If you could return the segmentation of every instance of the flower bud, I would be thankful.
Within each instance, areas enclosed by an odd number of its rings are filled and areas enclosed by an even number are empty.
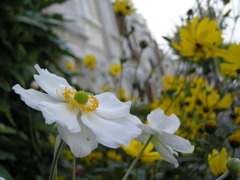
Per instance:
[[[232,158],[228,160],[226,164],[228,170],[231,174],[235,176],[239,174],[240,172],[240,160],[237,158]]]
[[[230,145],[234,148],[238,148],[240,145],[240,134],[231,134],[233,135],[229,136],[228,140],[229,138],[229,141]]]
[[[147,41],[143,40],[142,41],[141,40],[139,44],[142,49],[146,48],[148,45]]]
[[[214,120],[208,120],[205,124],[205,130],[206,132],[211,134],[215,132],[217,128],[218,125],[217,124]]]
[[[30,85],[31,88],[35,89],[39,89],[39,87],[37,83],[35,82],[37,81],[32,81]]]

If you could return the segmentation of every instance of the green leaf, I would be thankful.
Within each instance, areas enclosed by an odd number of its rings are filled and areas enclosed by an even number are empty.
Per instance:
[[[18,44],[17,47],[17,48],[23,57],[24,56],[27,54],[25,49],[23,45],[22,44]]]
[[[231,11],[231,9],[230,9],[224,14],[224,17],[230,16],[229,15]]]
[[[189,162],[201,162],[202,160],[202,158],[195,156],[182,156],[178,158],[178,162],[180,163]]]
[[[29,25],[37,27],[44,30],[45,31],[46,31],[50,28],[49,27],[40,22],[35,19],[34,19],[31,17],[30,17],[23,15],[17,15],[16,14],[15,19],[17,22],[21,22]]]
[[[139,170],[132,170],[131,174],[138,180],[146,180],[146,174],[145,170],[141,169],[137,169]]]
[[[171,39],[165,36],[162,36],[162,38],[169,42],[170,43],[171,43]]]
[[[1,177],[5,178],[5,179],[9,180],[13,179],[9,172],[1,165],[0,166],[0,173]]]
[[[12,69],[8,72],[17,80],[18,84],[19,82],[22,86],[26,86],[25,81],[22,76],[22,74],[19,74],[21,73],[16,70],[18,69]]]
[[[81,73],[77,73],[73,72],[75,73],[69,73],[69,75],[68,73],[69,77],[84,77],[85,75]]]
[[[1,81],[0,86],[0,88],[4,90],[6,92],[10,92],[11,91],[11,87],[8,81],[4,78],[0,77],[0,83]]]
[[[5,125],[2,123],[0,123],[0,133],[7,134],[15,134],[16,132],[16,130],[10,127]]]
[[[229,0],[222,0],[225,6],[226,5],[231,1]]]
[[[122,65],[127,62],[127,59],[121,59],[120,61]]]
[[[7,100],[3,99],[0,101],[0,112],[8,112],[9,110],[9,106],[7,102]]]
[[[9,153],[5,151],[0,150],[0,160],[4,160],[8,159],[11,160],[16,160],[16,157],[10,153]],[[1,175],[1,174],[0,173],[0,175]]]

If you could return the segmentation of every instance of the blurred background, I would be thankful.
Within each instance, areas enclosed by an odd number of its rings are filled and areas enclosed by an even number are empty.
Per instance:
[[[184,156],[179,158],[180,168],[176,169],[162,160],[160,156],[155,153],[153,147],[149,147],[136,170],[131,175],[130,179],[182,179],[208,180],[214,179],[226,171],[226,166],[217,167],[225,162],[230,157],[239,157],[240,134],[238,130],[240,123],[239,73],[240,65],[240,45],[240,24],[239,20],[240,6],[240,0],[194,0],[171,1],[135,0],[125,2],[124,7],[116,6],[116,2],[111,0],[46,0],[42,1],[34,0],[0,0],[0,47],[1,51],[0,70],[0,91],[1,95],[0,106],[0,176],[8,180],[21,180],[30,179],[43,180],[48,178],[53,155],[56,132],[55,125],[46,125],[41,113],[27,107],[12,90],[12,86],[19,84],[25,88],[40,89],[33,78],[35,64],[65,78],[75,87],[96,94],[108,91],[113,92],[123,102],[133,100],[132,112],[144,121],[150,111],[159,107],[165,110],[167,115],[174,113],[180,118],[182,125],[178,134],[189,139],[194,143],[196,151],[192,154]],[[77,160],[77,179],[120,179],[143,145],[133,141],[132,145],[128,150],[125,146],[117,150],[111,150],[101,146],[88,157]],[[201,56],[201,59],[194,60],[195,54],[204,49],[197,43],[193,54],[188,55],[173,45],[173,41],[181,44],[186,38],[178,30],[186,27],[187,21],[191,23],[197,15],[200,20],[208,18],[209,22],[217,22],[217,27],[206,31],[214,40],[218,34],[222,42],[217,45],[221,50],[211,56]],[[71,179],[71,162],[72,156],[69,148],[65,146],[59,161],[58,179]],[[223,72],[221,64],[231,58],[221,54],[233,54],[234,60],[229,60],[232,66]],[[193,29],[207,29],[208,25],[195,27],[191,25]],[[211,48],[215,48],[217,40],[211,43]],[[213,103],[204,103],[205,99],[209,99]],[[238,178],[230,175],[229,179]],[[220,31],[214,34],[216,28]]]

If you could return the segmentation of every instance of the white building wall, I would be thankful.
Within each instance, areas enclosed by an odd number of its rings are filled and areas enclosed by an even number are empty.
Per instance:
[[[56,29],[57,34],[64,40],[76,56],[79,57],[79,61],[74,62],[79,70],[83,75],[82,77],[78,77],[75,81],[80,87],[97,93],[101,91],[101,86],[107,83],[110,87],[113,86],[116,80],[111,77],[108,73],[109,65],[114,62],[118,62],[122,58],[126,58],[129,60],[124,64],[122,78],[123,78],[122,85],[126,90],[129,95],[132,91],[132,84],[137,63],[136,59],[141,49],[139,45],[140,41],[144,40],[148,42],[148,47],[144,50],[140,59],[139,67],[137,73],[137,78],[142,89],[144,89],[144,83],[154,66],[161,65],[160,60],[161,53],[155,43],[147,26],[146,22],[142,16],[134,13],[126,17],[126,26],[129,32],[133,26],[135,30],[128,40],[124,36],[120,36],[115,15],[113,11],[113,5],[111,0],[69,0],[63,4],[56,4],[45,11],[51,13],[58,13],[63,14],[64,18],[70,21],[64,23],[61,28]],[[92,71],[84,66],[82,62],[83,58],[88,54],[91,54],[95,56],[97,61],[97,65],[94,71]],[[161,80],[162,72],[159,67],[155,68],[155,75],[149,80],[154,82],[153,88],[154,93],[158,93],[159,89],[157,86],[161,86]],[[63,65],[67,61],[69,61],[69,57],[63,57],[62,59]]]
[[[65,22],[62,27],[55,30],[58,35],[66,42],[68,46],[79,59],[79,62],[75,62],[79,70],[85,76],[80,77],[75,80],[76,83],[81,82],[79,83],[80,87],[96,92],[101,91],[102,82],[107,76],[109,64],[120,59],[121,53],[120,38],[113,10],[111,1],[107,0],[69,0],[62,4],[56,4],[46,10],[49,13],[59,13],[63,15],[65,19],[69,20],[69,22]],[[82,61],[87,54],[91,54],[95,56],[97,61],[97,65],[94,71],[92,71],[82,65]],[[65,62],[69,61],[69,57],[62,57],[62,66],[64,66]],[[79,66],[80,63],[82,66]]]

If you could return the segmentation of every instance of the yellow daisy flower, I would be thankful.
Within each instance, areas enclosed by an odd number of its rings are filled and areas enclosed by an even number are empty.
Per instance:
[[[121,154],[115,152],[117,151],[113,150],[109,150],[108,152],[107,150],[106,156],[110,159],[114,160],[115,161],[119,161],[119,162],[123,160]]]
[[[187,57],[191,57],[192,61],[196,62],[202,59],[206,59],[211,58],[216,56],[216,52],[219,50],[218,48],[221,44],[223,40],[221,37],[222,32],[221,30],[217,30],[217,21],[213,20],[211,20],[207,17],[203,18],[199,23],[199,21],[198,17],[195,17],[192,21],[186,20],[186,28],[180,28],[179,33],[180,38],[181,40],[180,44],[175,43],[177,42],[172,42],[172,46],[177,50],[180,51],[181,55]]]
[[[122,70],[121,64],[120,64],[116,62],[116,63],[110,65],[109,69],[109,73],[114,76],[119,76],[121,74],[121,70]]]
[[[123,1],[116,0],[114,4],[114,9],[115,13],[119,14],[120,15],[128,15],[136,11],[138,9],[133,8],[133,4],[129,2],[131,1],[129,0],[121,0]]]
[[[96,60],[95,56],[94,56],[90,54],[88,56],[87,54],[83,60],[83,62],[85,66],[90,68],[91,70],[95,70],[94,69],[96,65]]]
[[[238,106],[234,108],[234,124],[236,125],[240,125],[240,106]],[[239,133],[240,135],[240,132]]]
[[[237,71],[239,71],[240,69],[240,43],[239,45],[235,44],[231,44],[228,50],[223,49],[217,53],[218,55],[224,59],[227,63],[221,63],[221,71],[224,71],[226,75],[226,71],[228,72],[227,75],[231,75],[232,77],[236,77],[237,75]]]
[[[237,66],[235,64],[227,63],[222,63],[220,64],[221,74],[224,76],[228,76],[236,78],[237,76]]]
[[[65,65],[68,70],[72,72],[77,72],[78,71],[73,62],[71,61],[66,61]]]
[[[85,161],[88,166],[91,166],[92,164],[97,165],[99,160],[103,158],[103,156],[102,152],[97,151],[93,151],[92,153],[87,156],[83,158],[81,158]]]
[[[218,55],[223,58],[225,58],[223,59],[229,63],[235,64],[239,66],[237,67],[240,67],[240,43],[239,45],[235,44],[231,44],[229,48],[230,49],[224,50],[226,49],[222,49],[222,50],[218,52]]]
[[[134,102],[137,100],[133,99],[135,100],[130,99],[132,98],[131,95],[127,96],[126,95],[125,89],[124,88],[120,88],[119,91],[119,100],[123,102],[131,101],[132,100]]]
[[[240,145],[240,134],[239,130],[237,131],[233,134],[228,137],[229,142],[232,147],[234,148],[238,148]]]
[[[155,161],[159,160],[159,161],[163,160],[162,158],[157,151],[152,151],[154,147],[153,144],[148,144],[148,145],[144,151],[141,157],[140,158],[141,162],[146,165],[150,165],[154,163]],[[123,145],[121,147],[125,152],[125,153],[134,158],[138,156],[141,150],[144,145],[144,144],[135,140],[131,140],[131,142],[129,146],[127,147]]]
[[[68,160],[72,160],[73,159],[73,155],[70,150],[66,149],[64,149],[63,152],[65,156],[65,159]]]
[[[219,176],[225,172],[226,171],[227,171],[226,163],[228,159],[230,159],[230,156],[229,158],[227,153],[227,152],[225,148],[221,148],[223,149],[219,152],[218,150],[214,149],[213,149],[211,154],[208,154],[208,162],[211,170],[214,176],[218,177]]]

